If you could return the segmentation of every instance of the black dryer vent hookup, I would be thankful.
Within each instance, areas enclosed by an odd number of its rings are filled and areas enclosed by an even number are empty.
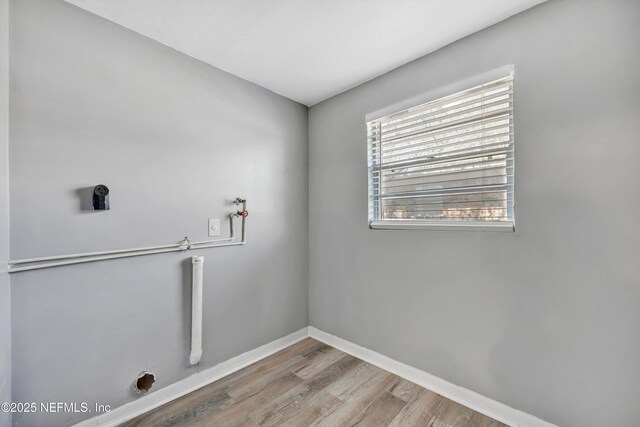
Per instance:
[[[94,210],[110,210],[109,203],[109,189],[104,185],[96,185],[93,190],[93,206]]]

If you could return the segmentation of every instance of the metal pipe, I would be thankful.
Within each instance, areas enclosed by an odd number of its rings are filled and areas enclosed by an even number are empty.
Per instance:
[[[243,215],[243,217],[241,227],[242,227],[241,232],[241,241],[243,244],[246,243],[246,215]],[[243,207],[243,212],[246,213],[246,199],[242,201]]]
[[[11,273],[76,264],[138,256],[209,248],[233,246],[240,246],[246,244],[246,218],[248,214],[245,199],[235,198],[235,205],[242,204],[243,210],[229,215],[230,223],[230,237],[211,240],[192,242],[186,237],[179,243],[175,244],[144,247],[139,248],[115,250],[81,253],[13,260],[9,260],[7,272]],[[234,218],[242,216],[241,235],[241,241],[235,241]]]

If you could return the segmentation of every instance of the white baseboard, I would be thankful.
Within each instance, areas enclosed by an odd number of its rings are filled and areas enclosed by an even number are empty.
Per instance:
[[[164,404],[205,386],[217,380],[256,362],[289,346],[309,336],[308,327],[307,327],[228,360],[142,397],[129,403],[125,404],[99,416],[78,423],[74,427],[109,427],[116,426]]]
[[[312,327],[309,327],[309,336],[328,345],[390,372],[476,411],[508,425],[514,427],[556,427],[556,426],[524,412],[517,410],[465,388],[456,385],[419,369],[412,367],[383,355]]]
[[[114,427],[144,413],[207,385],[217,380],[256,362],[289,346],[309,336],[417,384],[467,407],[513,427],[558,427],[550,423],[528,414],[505,405],[472,391],[456,385],[416,368],[412,367],[371,350],[312,327],[305,327],[293,333],[235,357],[112,410],[99,416],[78,423],[73,427]]]

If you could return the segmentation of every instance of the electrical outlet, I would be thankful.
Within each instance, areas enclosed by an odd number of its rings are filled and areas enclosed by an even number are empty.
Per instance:
[[[210,218],[208,221],[208,236],[212,237],[219,236],[220,236],[220,219],[214,218]]]

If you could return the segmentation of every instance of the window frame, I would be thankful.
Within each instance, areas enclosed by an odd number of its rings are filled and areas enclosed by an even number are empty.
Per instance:
[[[512,105],[512,121],[510,125],[512,129],[513,172],[511,175],[507,174],[507,189],[508,210],[511,214],[511,218],[505,221],[495,221],[461,220],[457,221],[416,219],[380,219],[372,217],[374,207],[372,202],[375,194],[373,190],[371,165],[369,164],[371,145],[367,139],[368,195],[368,220],[369,228],[375,230],[424,230],[447,231],[480,231],[515,232],[515,134],[515,113]],[[514,86],[514,65],[507,65],[439,88],[370,113],[365,116],[365,124],[420,106],[493,81],[510,77]],[[515,91],[512,85],[512,97]]]

